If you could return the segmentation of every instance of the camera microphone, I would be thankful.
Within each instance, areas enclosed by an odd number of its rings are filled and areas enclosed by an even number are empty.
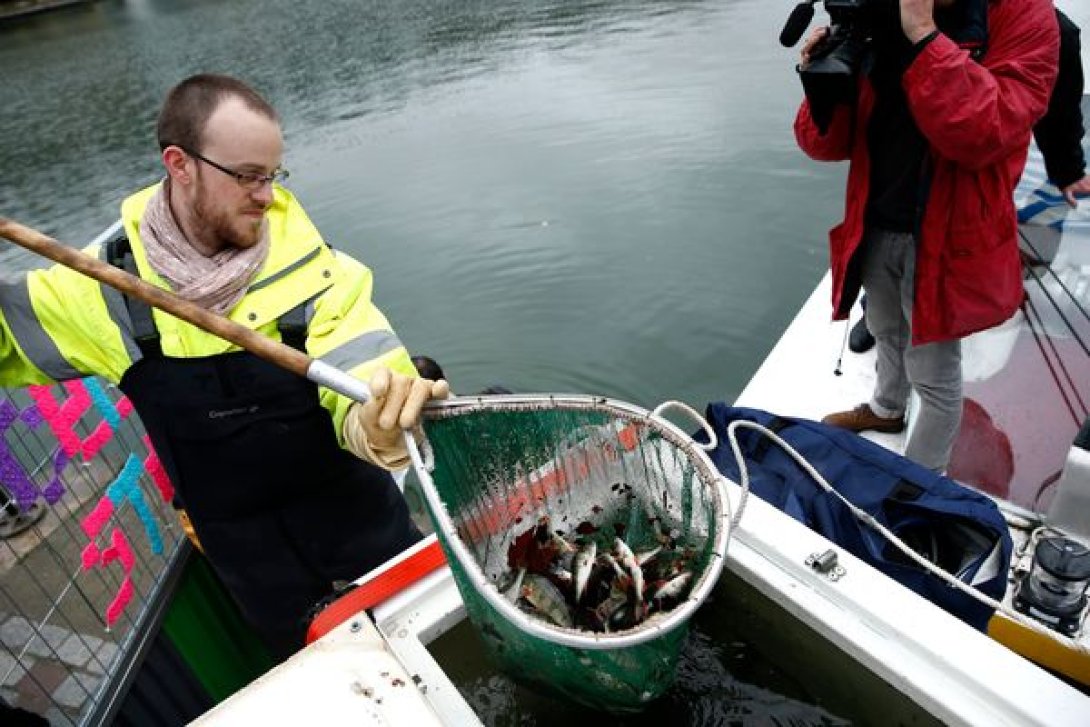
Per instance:
[[[814,15],[813,0],[804,0],[795,7],[789,16],[778,39],[784,47],[792,47],[797,43],[809,25]]]

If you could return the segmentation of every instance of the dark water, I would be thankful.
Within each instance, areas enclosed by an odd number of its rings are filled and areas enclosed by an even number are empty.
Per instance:
[[[825,232],[839,213],[844,168],[810,163],[796,148],[790,128],[800,93],[793,69],[796,54],[775,41],[793,0],[648,1],[414,0],[379,2],[271,0],[105,0],[0,26],[0,212],[73,244],[83,244],[115,219],[122,197],[160,175],[152,128],[165,90],[193,71],[227,72],[251,81],[282,113],[292,187],[330,243],[363,259],[376,273],[375,297],[411,350],[438,358],[457,390],[471,391],[496,382],[521,390],[598,393],[650,407],[665,399],[681,399],[701,409],[709,400],[734,400],[826,267]],[[778,723],[782,699],[822,704],[821,680],[805,685],[790,675],[791,659],[764,659],[753,635],[705,614],[686,655],[680,700],[708,713],[696,723],[727,723],[741,699],[766,707],[752,724]],[[531,700],[515,712],[524,725],[551,713],[470,659],[464,685],[486,701]],[[830,724],[830,713],[791,703],[793,724]],[[26,253],[0,249],[0,263],[7,271],[35,264]],[[512,710],[481,710],[499,725]]]
[[[260,88],[283,113],[291,185],[331,244],[356,254],[376,271],[376,297],[409,347],[439,359],[458,390],[474,390],[496,381],[521,390],[603,393],[649,407],[673,397],[697,404],[735,397],[819,277],[826,261],[824,234],[839,210],[843,169],[811,163],[795,148],[790,126],[800,93],[793,69],[795,54],[775,41],[791,4],[785,0],[550,2],[523,0],[362,2],[277,0],[106,0],[0,27],[0,211],[74,244],[85,242],[115,218],[121,198],[159,175],[152,121],[166,89],[189,73],[207,70],[238,74]],[[27,255],[5,253],[0,264],[28,267]]]
[[[464,655],[480,652],[485,646],[475,630],[465,622],[435,641],[429,648],[480,717],[489,727],[573,727],[577,725],[614,725],[618,727],[678,727],[718,725],[737,727],[844,727],[848,725],[911,725],[915,727],[936,727],[940,723],[773,603],[726,570],[712,595],[690,624],[688,638],[679,660],[676,683],[638,715],[606,715],[538,693]]]

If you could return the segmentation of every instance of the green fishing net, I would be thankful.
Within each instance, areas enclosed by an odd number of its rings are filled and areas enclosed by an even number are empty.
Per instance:
[[[729,536],[729,506],[721,479],[699,445],[667,420],[632,405],[595,397],[539,395],[456,399],[425,411],[423,458],[415,460],[431,516],[469,616],[497,664],[509,675],[540,690],[595,708],[615,712],[635,711],[662,694],[673,682],[689,619],[710,591],[721,570]],[[685,587],[675,602],[644,615],[635,623],[604,631],[556,624],[518,602],[510,556],[513,541],[539,525],[572,543],[596,539],[604,551],[617,536],[634,552],[651,559],[684,558]]]

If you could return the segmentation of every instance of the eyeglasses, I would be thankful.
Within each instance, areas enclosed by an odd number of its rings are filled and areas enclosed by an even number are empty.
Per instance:
[[[223,166],[189,149],[179,146],[185,153],[205,163],[219,171],[235,179],[238,185],[244,189],[251,191],[259,189],[267,184],[280,183],[287,179],[290,175],[289,170],[282,168],[278,168],[268,175],[252,172],[240,172]]]

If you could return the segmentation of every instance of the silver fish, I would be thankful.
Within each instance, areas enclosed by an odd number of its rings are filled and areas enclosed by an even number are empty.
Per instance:
[[[572,573],[574,588],[575,604],[581,604],[586,588],[597,554],[597,547],[595,541],[587,541],[579,547],[573,559]]]
[[[577,547],[554,531],[550,537],[552,543],[560,556],[576,553]]]
[[[628,576],[621,576],[614,580],[608,597],[596,608],[596,613],[605,631],[621,630],[634,627],[641,623],[649,614],[649,607],[636,597],[635,584]]]
[[[635,555],[626,543],[619,537],[615,537],[613,543],[612,553],[615,558],[622,563],[627,558],[631,558],[634,562],[635,558]]]
[[[646,581],[668,581],[685,571],[692,563],[694,555],[691,551],[666,550],[659,553],[658,556],[644,565]]]
[[[526,568],[520,568],[512,583],[507,589],[503,591],[504,595],[513,603],[517,601],[519,597],[524,577],[526,573]]]
[[[629,584],[622,577],[614,580],[608,596],[595,610],[605,631],[610,632],[612,627],[621,627],[624,620],[624,612],[630,601]]]
[[[684,572],[669,580],[657,584],[653,591],[649,600],[653,602],[660,603],[667,599],[675,600],[679,598],[681,594],[688,585],[692,578],[692,572]]]
[[[554,531],[550,536],[551,547],[555,549],[556,555],[556,562],[562,567],[567,570],[573,570],[573,565],[572,561],[577,550],[575,546],[563,537]]]
[[[537,611],[554,623],[560,626],[571,628],[573,624],[572,612],[558,588],[551,582],[546,577],[531,573],[526,575],[522,585],[520,595]]]
[[[599,563],[611,568],[620,576],[627,576],[626,572],[614,557],[609,552],[604,552],[599,554],[597,559]]]
[[[645,565],[661,551],[663,546],[660,545],[652,550],[641,553],[635,554],[636,561],[641,567]]]
[[[573,573],[558,563],[554,563],[550,567],[548,571],[545,575],[553,583],[564,591],[571,591],[573,587]]]
[[[642,603],[645,582],[641,567],[632,551],[620,537],[614,537],[613,554],[616,559],[633,580],[633,596],[636,603]]]

